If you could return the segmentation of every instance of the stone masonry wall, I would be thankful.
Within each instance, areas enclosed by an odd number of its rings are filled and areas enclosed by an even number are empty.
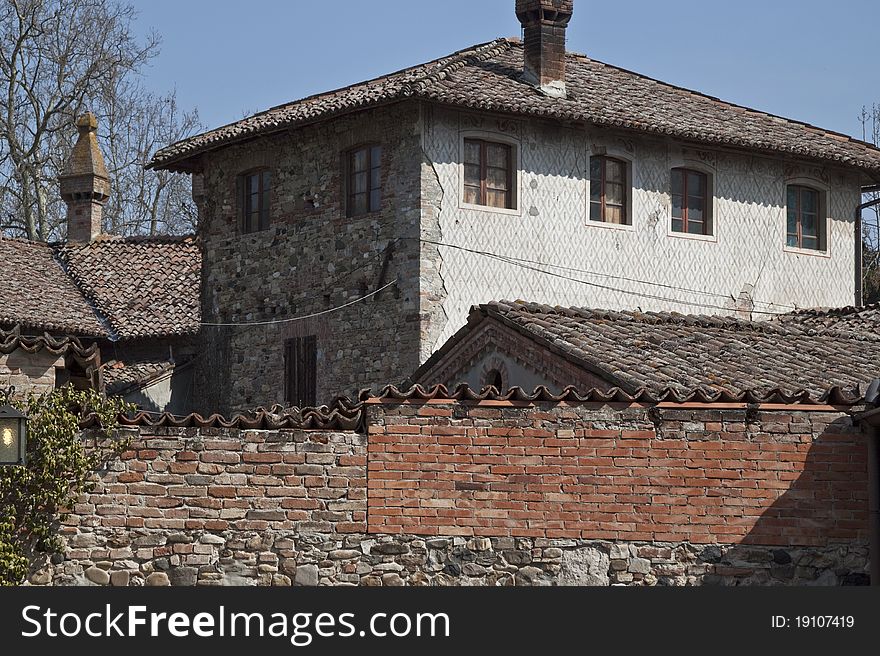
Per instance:
[[[860,585],[868,583],[867,546],[842,544],[829,547],[776,547],[677,543],[499,538],[429,537],[409,535],[305,534],[292,531],[191,531],[91,528],[83,527],[68,539],[70,547],[64,558],[58,557],[31,577],[30,584],[81,585],[280,585],[285,586],[344,585],[389,586],[414,585],[469,586],[494,585],[638,585]]]
[[[368,519],[370,532],[430,535],[497,536],[567,539],[827,546],[831,544],[868,542],[866,440],[844,412],[803,411],[794,407],[775,410],[736,408],[542,404],[529,406],[490,401],[478,405],[443,402],[371,405],[369,426]]]
[[[225,413],[284,401],[284,341],[292,337],[316,334],[318,354],[317,401],[323,403],[343,393],[352,396],[362,388],[401,381],[419,365],[420,319],[418,241],[403,238],[417,238],[420,215],[418,109],[412,102],[361,112],[223,149],[208,157],[195,194],[200,206],[200,234],[203,245],[202,317],[205,322],[242,324],[277,321],[318,313],[350,302],[397,279],[397,284],[370,299],[308,320],[264,325],[204,328],[196,388],[201,391],[198,405],[202,410]],[[381,144],[382,209],[356,217],[345,217],[345,154],[356,145]],[[241,174],[259,168],[268,168],[272,175],[269,230],[240,234],[236,180]]]
[[[36,568],[30,584],[161,585],[540,585],[859,584],[867,582],[865,443],[844,412],[798,406],[755,409],[671,406],[472,403],[450,402],[369,404],[367,433],[336,431],[140,428],[130,449],[101,472],[96,490],[81,497],[62,527],[67,550]]]
[[[64,368],[64,358],[46,352],[28,353],[22,350],[18,350],[8,354],[0,354],[0,387],[15,386],[17,394],[25,394],[30,391],[36,394],[41,394],[54,389],[56,380],[56,367]]]

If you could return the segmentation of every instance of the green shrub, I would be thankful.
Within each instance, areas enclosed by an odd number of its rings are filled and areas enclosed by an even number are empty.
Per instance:
[[[25,466],[0,467],[0,585],[19,585],[28,577],[31,566],[39,556],[59,553],[63,546],[58,530],[67,510],[72,508],[79,494],[92,491],[95,484],[93,474],[128,446],[128,440],[120,439],[117,433],[119,414],[130,411],[133,407],[119,399],[107,399],[93,390],[83,391],[66,386],[42,395],[29,395],[25,401],[11,403],[29,416]],[[87,442],[82,439],[80,419],[93,413],[97,416],[101,428]]]

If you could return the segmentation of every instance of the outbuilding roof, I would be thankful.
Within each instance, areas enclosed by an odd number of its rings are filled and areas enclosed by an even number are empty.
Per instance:
[[[411,379],[420,381],[485,319],[497,321],[607,382],[609,388],[617,387],[631,394],[643,389],[653,394],[669,389],[690,392],[697,390],[721,391],[735,395],[746,391],[760,395],[777,389],[791,394],[802,390],[817,398],[833,388],[849,390],[857,396],[880,372],[880,362],[876,358],[880,337],[874,328],[835,332],[826,325],[818,326],[792,319],[791,315],[771,321],[754,322],[728,317],[656,312],[612,311],[572,307],[557,307],[520,301],[500,301],[473,307],[468,323],[417,370]]]

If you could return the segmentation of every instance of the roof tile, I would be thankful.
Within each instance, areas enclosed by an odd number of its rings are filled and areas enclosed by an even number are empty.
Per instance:
[[[409,98],[419,98],[440,103],[483,110],[560,119],[676,137],[699,142],[784,153],[876,171],[880,169],[880,149],[848,136],[733,104],[572,53],[567,54],[566,83],[567,99],[550,98],[522,80],[522,44],[516,39],[498,39],[402,71],[272,108],[247,118],[167,146],[154,154],[150,167],[186,170],[189,157],[239,141],[347,112]]]
[[[0,238],[0,262],[2,269],[0,280],[0,325],[17,325],[26,330],[58,332],[82,336],[105,336],[105,330],[86,301],[55,259],[52,247],[44,243]]]
[[[104,237],[86,244],[69,244],[59,250],[58,255],[68,273],[87,299],[107,321],[111,338],[123,339],[185,335],[198,333],[200,322],[199,287],[200,283],[201,253],[195,237]]]

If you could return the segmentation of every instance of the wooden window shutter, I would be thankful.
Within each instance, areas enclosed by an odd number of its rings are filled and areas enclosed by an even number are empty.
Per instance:
[[[316,402],[317,341],[315,335],[291,338],[285,342],[285,395],[287,403],[298,407],[315,406]]]

